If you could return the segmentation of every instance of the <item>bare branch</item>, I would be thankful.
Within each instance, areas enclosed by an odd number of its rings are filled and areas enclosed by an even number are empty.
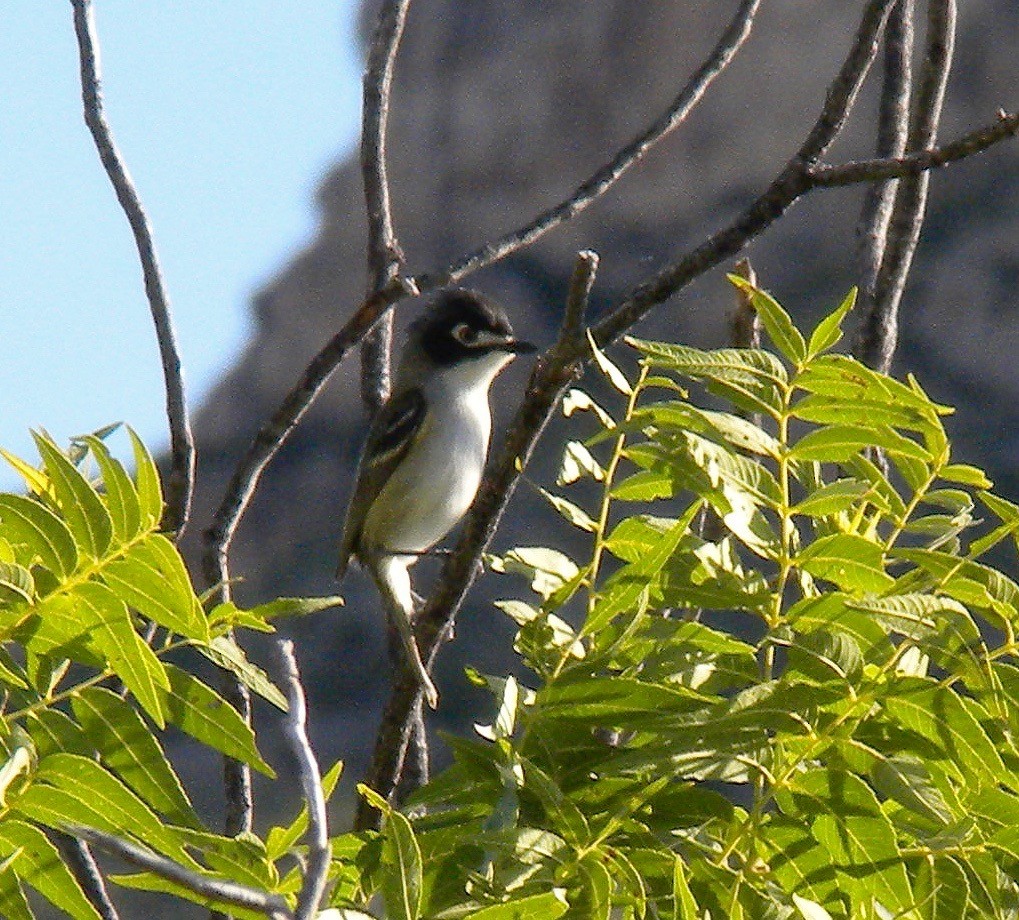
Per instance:
[[[103,920],[119,920],[119,915],[108,894],[104,880],[86,841],[60,832],[54,832],[55,841],[70,869],[89,901]]]
[[[882,90],[878,121],[876,156],[880,158],[902,157],[906,150],[909,124],[909,105],[912,83],[912,53],[914,38],[914,0],[899,0],[890,14],[884,38],[885,48]],[[871,184],[866,193],[858,227],[859,239],[860,279],[857,306],[862,319],[855,349],[859,355],[873,350],[877,327],[876,318],[882,311],[875,302],[877,279],[887,243],[887,236],[898,183],[897,179],[886,179]]]
[[[1009,113],[1002,111],[994,122],[973,131],[947,144],[896,158],[855,161],[836,165],[818,165],[810,171],[810,187],[837,187],[890,178],[914,177],[973,156],[1002,141],[1019,136],[1019,112]]]
[[[926,171],[916,173],[900,182],[890,223],[889,238],[875,286],[875,309],[866,321],[874,327],[869,336],[870,346],[863,359],[882,372],[889,372],[897,340],[899,306],[919,237],[925,214],[929,175]],[[930,0],[928,7],[927,45],[923,72],[914,103],[907,149],[917,152],[934,148],[953,53],[957,13],[956,0]]]
[[[363,81],[361,160],[368,228],[368,277],[369,293],[383,289],[398,276],[403,256],[393,229],[386,162],[386,135],[393,70],[410,0],[386,0],[380,10]],[[372,416],[389,396],[393,318],[391,310],[383,314],[361,344],[362,370],[361,384],[362,398]]]
[[[728,65],[749,36],[760,0],[743,0],[711,53],[693,75],[665,112],[614,156],[611,160],[578,186],[568,198],[544,211],[526,225],[493,241],[470,253],[440,272],[414,277],[418,287],[424,291],[458,282],[471,273],[487,266],[533,243],[586,208],[603,194],[654,146],[680,125],[699,102],[712,82]]]
[[[316,914],[326,885],[331,853],[329,844],[326,808],[318,765],[307,735],[307,705],[291,641],[286,640],[277,642],[277,653],[284,679],[283,683],[289,707],[284,723],[285,733],[296,761],[309,815],[309,827],[307,836],[308,850],[304,880],[294,915],[295,920],[311,920]]]
[[[156,252],[150,224],[134,185],[116,146],[103,109],[98,43],[91,0],[71,0],[79,55],[84,118],[91,133],[100,158],[133,233],[143,272],[145,290],[157,337],[164,377],[166,408],[170,432],[171,470],[167,483],[167,503],[162,526],[166,531],[176,531],[178,540],[189,520],[195,469],[195,452],[183,384],[182,365],[172,321],[170,306]]]
[[[200,896],[262,913],[274,920],[293,920],[293,915],[284,899],[277,895],[233,882],[229,882],[201,875],[165,857],[138,845],[90,827],[68,826],[65,830],[69,834],[143,869],[184,887]]]
[[[821,113],[801,147],[763,194],[755,201],[727,228],[715,234],[676,263],[664,269],[638,288],[594,328],[595,339],[602,345],[614,340],[655,306],[697,277],[727,258],[733,257],[750,241],[785,213],[794,201],[811,188],[811,167],[825,151],[843,126],[877,50],[878,41],[890,8],[897,0],[869,0],[852,45],[839,73],[829,87]]]
[[[574,379],[585,353],[579,350],[582,333],[587,300],[597,270],[598,256],[586,250],[578,255],[567,301],[565,320],[556,344],[536,361],[523,400],[503,442],[498,456],[485,476],[466,519],[454,552],[447,559],[437,588],[416,618],[415,631],[422,657],[429,669],[452,624],[453,620],[476,575],[480,558],[497,530],[502,515],[539,438],[567,385]],[[420,683],[405,661],[401,661],[379,730],[371,766],[365,782],[374,789],[389,798],[399,782],[402,765],[414,724],[413,714],[421,701]],[[380,815],[362,799],[356,818],[356,828],[376,827]]]

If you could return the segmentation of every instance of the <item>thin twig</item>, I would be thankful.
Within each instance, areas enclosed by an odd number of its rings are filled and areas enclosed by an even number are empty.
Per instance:
[[[182,364],[172,321],[169,299],[164,283],[148,218],[133,183],[115,143],[103,109],[98,43],[91,0],[71,0],[79,55],[84,118],[91,133],[100,158],[133,233],[143,273],[145,290],[157,337],[164,377],[166,409],[170,433],[171,470],[167,482],[167,501],[162,525],[165,530],[176,533],[179,540],[189,519],[195,472],[195,451],[184,390]]]
[[[201,875],[161,855],[155,853],[134,843],[93,828],[73,825],[65,828],[67,833],[143,869],[184,887],[202,897],[262,913],[274,920],[293,920],[294,916],[284,899],[280,896],[234,882],[225,881]]]
[[[117,911],[109,896],[103,876],[86,842],[75,837],[59,832],[54,832],[55,841],[65,860],[89,901],[103,920],[120,920]]]
[[[884,65],[875,156],[882,158],[900,158],[906,151],[909,126],[909,104],[912,85],[912,56],[914,37],[914,0],[899,0],[890,14],[884,37]],[[879,319],[884,310],[875,300],[877,282],[887,243],[887,238],[898,182],[895,178],[871,183],[866,192],[858,226],[860,274],[857,308],[862,318],[854,350],[865,362],[872,360],[878,337]]]
[[[455,550],[445,563],[437,588],[415,620],[415,633],[426,666],[430,668],[476,575],[480,555],[489,544],[531,454],[563,391],[574,379],[585,353],[581,350],[586,304],[597,270],[598,256],[587,250],[578,254],[564,314],[564,323],[556,344],[536,362],[523,400],[496,459],[485,477],[467,516]],[[366,783],[388,798],[396,789],[414,723],[413,715],[421,700],[421,684],[404,660],[400,662],[379,731]],[[355,825],[361,829],[378,826],[379,814],[361,799]]]
[[[569,197],[544,211],[526,225],[495,240],[466,255],[442,271],[415,276],[416,285],[423,291],[459,282],[470,273],[485,267],[533,243],[586,208],[610,188],[653,147],[680,125],[699,102],[710,85],[727,67],[749,36],[760,0],[743,0],[712,51],[665,111],[608,162],[580,184]]]
[[[882,372],[889,372],[897,341],[899,307],[925,215],[929,176],[925,171],[916,173],[899,183],[890,222],[888,241],[875,286],[876,315],[865,318],[874,326],[864,360]],[[913,152],[927,151],[934,147],[952,60],[957,16],[956,0],[929,0],[925,55],[923,71],[914,101],[907,148]]]
[[[897,0],[869,0],[850,50],[838,74],[829,88],[820,115],[800,148],[769,186],[730,226],[716,233],[677,262],[661,271],[639,287],[621,304],[597,324],[593,332],[600,346],[616,339],[655,306],[697,277],[724,260],[733,257],[750,241],[783,215],[796,200],[813,186],[811,169],[828,148],[843,126],[876,53],[879,39],[890,8]]]
[[[319,768],[307,734],[307,704],[291,641],[282,639],[276,646],[289,708],[284,723],[285,733],[298,767],[298,772],[308,809],[309,825],[307,836],[308,853],[306,858],[304,881],[294,914],[295,920],[311,920],[316,914],[326,885],[331,855],[329,843],[326,807]]]
[[[367,260],[369,293],[383,289],[398,277],[403,257],[393,228],[386,160],[386,135],[394,64],[411,0],[386,0],[380,10],[363,81],[362,132],[360,153],[368,229],[368,251]],[[393,322],[393,310],[387,310],[361,343],[362,372],[361,393],[370,415],[374,415],[389,396]]]
[[[1019,112],[1009,113],[1001,111],[994,122],[973,131],[948,144],[896,158],[855,161],[834,165],[819,165],[810,170],[809,183],[811,188],[828,188],[844,186],[880,179],[914,177],[973,156],[1002,141],[1019,136]]]

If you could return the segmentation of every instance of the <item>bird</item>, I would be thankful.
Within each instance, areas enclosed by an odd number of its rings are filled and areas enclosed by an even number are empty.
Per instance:
[[[436,708],[439,696],[421,659],[413,631],[415,600],[409,569],[459,522],[475,498],[485,467],[492,425],[489,395],[493,380],[516,356],[536,351],[535,345],[517,338],[502,307],[477,291],[456,288],[440,293],[410,326],[389,397],[370,426],[345,520],[336,575],[341,582],[353,558],[373,578],[387,613],[399,633],[404,652],[430,707]]]

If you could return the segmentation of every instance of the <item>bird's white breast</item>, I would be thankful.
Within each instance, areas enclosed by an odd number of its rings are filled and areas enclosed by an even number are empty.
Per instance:
[[[366,516],[362,530],[362,541],[381,550],[421,552],[431,547],[445,536],[467,511],[477,491],[485,465],[491,428],[488,390],[492,380],[505,361],[485,363],[479,361],[459,372],[447,370],[425,390],[428,405],[422,431],[382,490]]]

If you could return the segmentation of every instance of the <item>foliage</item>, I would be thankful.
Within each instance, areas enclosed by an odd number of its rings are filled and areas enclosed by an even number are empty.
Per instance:
[[[544,493],[568,524],[590,534],[590,553],[580,561],[548,547],[520,547],[492,561],[499,571],[525,574],[534,597],[498,605],[519,625],[516,646],[532,678],[483,678],[498,700],[498,713],[476,740],[451,738],[456,763],[417,795],[415,820],[391,810],[361,882],[382,892],[389,917],[766,918],[1002,918],[1019,916],[1019,763],[1013,737],[1019,725],[1018,585],[983,559],[994,546],[1016,542],[1019,508],[993,493],[981,471],[952,461],[941,408],[911,378],[901,383],[834,352],[852,295],[806,338],[767,293],[747,287],[776,351],[696,348],[630,339],[641,360],[634,379],[598,352],[596,363],[624,405],[614,411],[575,389],[564,406],[593,420],[594,433],[566,447],[559,485],[584,480],[601,495],[593,508],[560,494]]]
[[[328,916],[365,916],[379,897],[389,918],[753,918],[946,920],[1019,917],[1019,760],[1012,737],[1019,728],[1018,585],[984,558],[1019,545],[1019,507],[994,494],[980,470],[953,461],[940,407],[911,378],[901,383],[834,352],[852,295],[806,338],[767,293],[745,286],[776,350],[709,350],[631,339],[640,367],[628,376],[591,342],[596,365],[620,407],[605,408],[582,389],[569,392],[563,411],[588,421],[590,437],[566,444],[557,489],[542,492],[567,525],[588,536],[590,549],[582,560],[550,547],[522,546],[489,561],[498,572],[526,576],[531,596],[498,603],[519,627],[515,646],[530,678],[472,676],[497,698],[497,715],[474,739],[450,738],[455,764],[418,793],[408,814],[361,790],[384,815],[383,830],[334,837]],[[204,828],[159,742],[167,723],[269,774],[250,729],[217,692],[179,664],[188,649],[234,671],[253,691],[282,706],[281,694],[232,639],[233,628],[271,629],[270,618],[322,606],[336,599],[282,600],[245,612],[228,603],[209,610],[193,589],[176,548],[159,530],[162,502],[156,467],[136,437],[132,478],[97,435],[79,439],[66,453],[40,435],[40,469],[10,456],[31,494],[0,496],[0,602],[3,764],[0,768],[0,915],[18,920],[32,917],[26,885],[74,918],[95,918],[52,835],[84,824],[142,845],[197,873],[294,899],[301,886],[306,809],[287,826],[228,839]],[[217,904],[153,873],[116,876],[119,884]],[[339,764],[323,780],[328,795],[339,777]]]
[[[258,752],[252,730],[218,692],[182,666],[185,650],[191,649],[233,672],[252,690],[285,709],[286,701],[264,672],[249,661],[231,634],[234,626],[272,630],[267,617],[333,603],[337,600],[283,601],[244,612],[227,603],[206,612],[174,544],[158,531],[163,505],[157,469],[143,444],[132,434],[136,472],[133,479],[97,434],[77,440],[65,454],[47,436],[37,436],[41,468],[4,454],[26,480],[29,495],[0,494],[0,681],[4,687],[0,724],[4,762],[0,772],[0,916],[16,920],[33,916],[23,886],[32,888],[66,914],[78,918],[97,918],[48,832],[88,826],[140,844],[201,874],[220,875],[281,893],[293,893],[294,879],[276,865],[291,852],[308,821],[304,814],[289,828],[274,829],[265,843],[254,837],[225,838],[205,830],[161,745],[160,733],[168,724],[270,776],[273,772]],[[156,877],[143,872],[118,878],[123,885],[184,892]],[[94,484],[84,470],[91,461],[102,478]],[[339,773],[326,778],[330,790]]]

